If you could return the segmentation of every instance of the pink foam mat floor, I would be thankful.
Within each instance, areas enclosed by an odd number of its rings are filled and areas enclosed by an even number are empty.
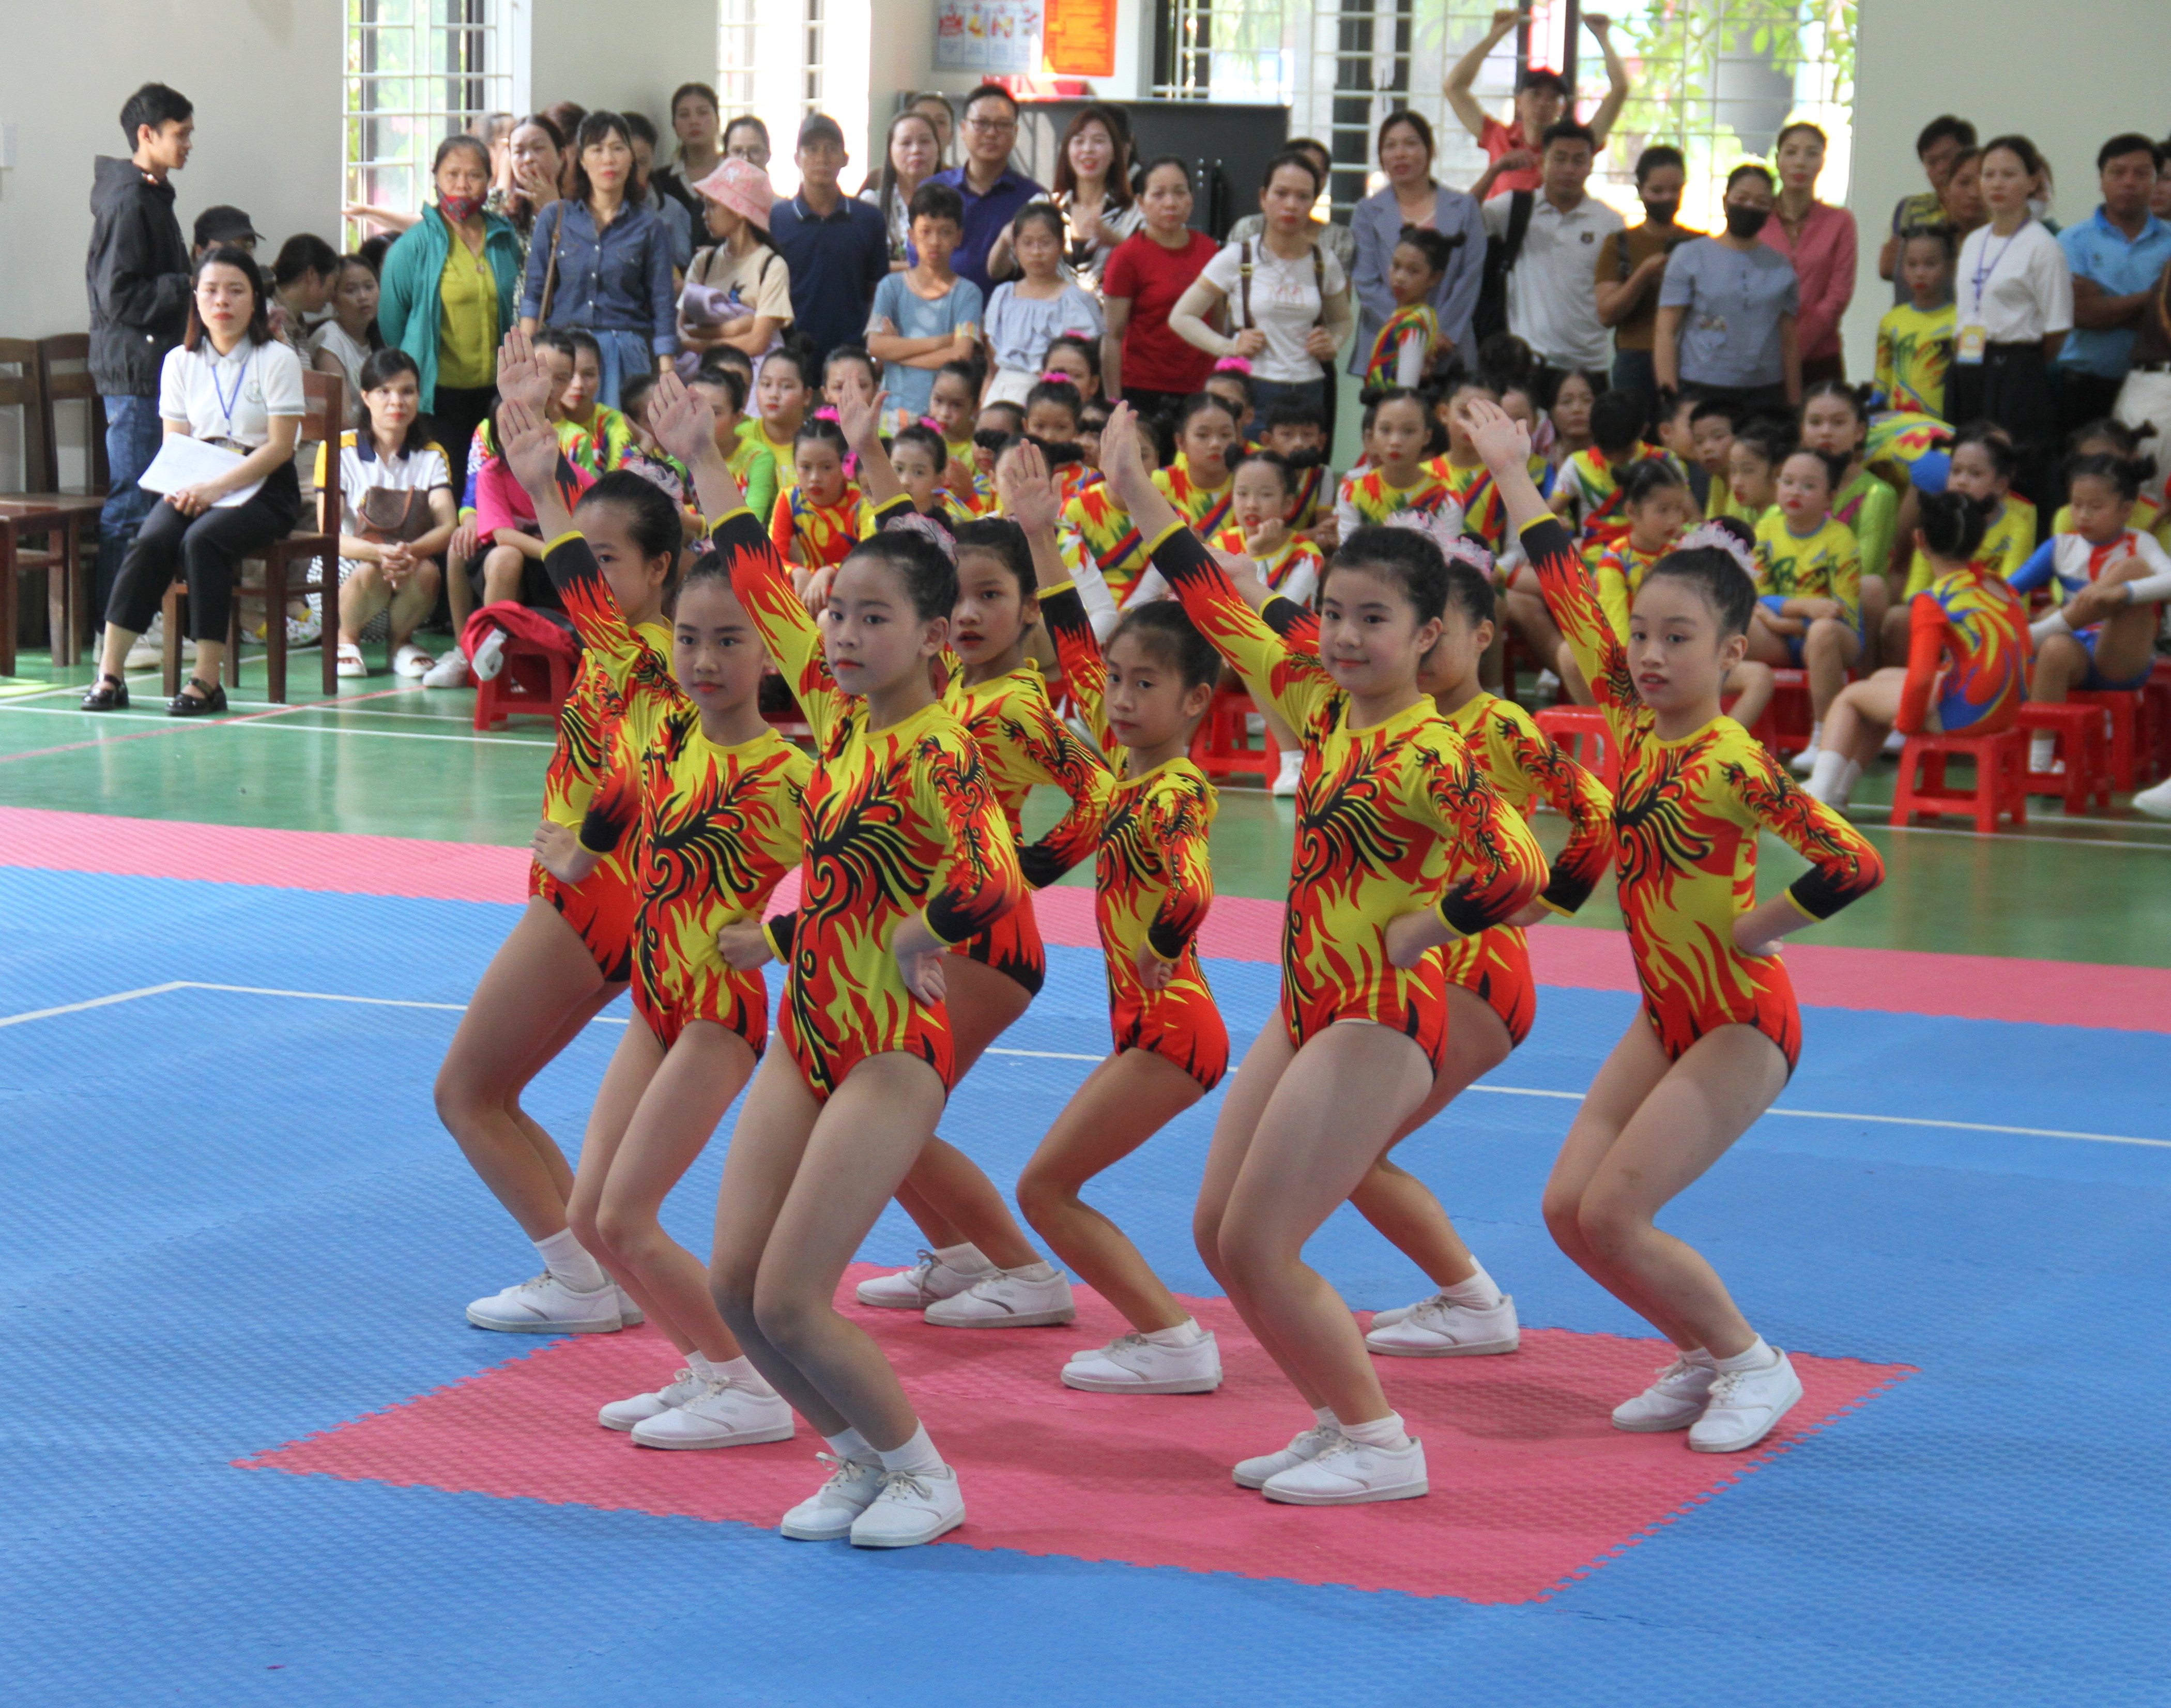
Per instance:
[[[524,849],[420,839],[144,820],[40,809],[0,807],[0,865],[138,876],[168,877],[422,899],[517,903],[523,897],[529,864]],[[2028,1022],[2054,1015],[2059,1023],[2105,1030],[2171,1032],[2171,969],[1799,944],[1788,945],[1786,961],[1799,999],[1806,1005]],[[1619,931],[1554,925],[1530,934],[1534,972],[1541,985],[1627,991],[1637,988],[1626,936]],[[1202,932],[1201,946],[1209,957],[1257,961],[1278,959],[1283,905],[1270,900],[1219,897]],[[1091,891],[1064,886],[1042,891],[1035,899],[1044,939],[1059,945],[1091,947],[1095,942]],[[796,880],[779,893],[788,901]]]
[[[1230,1464],[1279,1445],[1306,1421],[1303,1409],[1221,1299],[1188,1302],[1220,1341],[1228,1379],[1213,1396],[1092,1395],[1062,1387],[1056,1372],[1073,1348],[1104,1342],[1124,1327],[1110,1307],[1080,1288],[1079,1321],[1063,1329],[944,1331],[909,1313],[870,1309],[850,1302],[859,1266],[839,1292],[845,1311],[878,1338],[965,1486],[969,1520],[948,1542],[974,1548],[1507,1604],[1543,1599],[1913,1373],[1910,1368],[1792,1353],[1808,1396],[1762,1448],[1739,1456],[1696,1455],[1681,1434],[1638,1437],[1611,1429],[1607,1411],[1643,1386],[1669,1352],[1659,1342],[1553,1330],[1526,1331],[1518,1354],[1473,1359],[1381,1361],[1391,1398],[1428,1448],[1429,1497],[1350,1510],[1281,1507],[1232,1485]],[[595,1423],[597,1406],[667,1380],[676,1355],[661,1335],[648,1329],[553,1341],[456,1384],[242,1461],[242,1467],[767,1527],[819,1483],[818,1438],[699,1454],[648,1450]]]

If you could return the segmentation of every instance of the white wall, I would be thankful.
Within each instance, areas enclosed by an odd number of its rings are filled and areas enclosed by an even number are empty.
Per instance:
[[[0,335],[39,337],[88,327],[83,264],[91,228],[88,204],[94,156],[127,153],[117,116],[126,98],[144,81],[163,81],[181,90],[196,105],[196,147],[189,166],[174,179],[184,231],[205,206],[229,202],[249,212],[271,254],[285,238],[305,230],[338,238],[342,6],[315,0],[73,0],[63,7],[8,3],[0,26],[0,120],[15,127],[15,168],[0,174]]]
[[[2084,217],[2098,205],[2094,154],[2103,140],[2130,130],[2161,138],[2171,127],[2163,67],[2171,65],[2171,4],[2163,0],[2076,0],[2063,8],[2046,8],[2037,0],[1977,0],[1960,9],[1944,0],[1860,0],[1852,206],[1862,237],[1857,291],[1844,329],[1851,379],[1868,377],[1877,320],[1891,302],[1890,286],[1876,277],[1876,260],[1897,199],[1927,188],[1912,151],[1916,134],[1930,118],[1949,111],[1971,120],[1984,139],[2013,131],[2028,135],[2049,159],[2058,183],[2055,213],[2063,224]]]
[[[667,99],[673,89],[686,82],[714,83],[719,62],[716,0],[639,0],[638,6],[621,8],[594,0],[531,0],[530,100],[537,110],[560,99],[573,99],[586,108],[639,110],[656,123],[665,153],[670,148]]]

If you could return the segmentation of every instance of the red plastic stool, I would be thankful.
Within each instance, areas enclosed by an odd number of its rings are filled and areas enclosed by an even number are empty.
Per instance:
[[[2093,794],[2102,808],[2109,809],[2111,791],[2108,767],[2107,723],[2099,709],[2084,704],[2026,703],[2020,709],[2015,726],[2024,734],[2050,733],[2064,763],[2063,771],[2028,769],[2024,779],[2028,794],[2063,795],[2067,816],[2084,814]]]
[[[1557,706],[1540,709],[1532,715],[1536,726],[1571,758],[1598,775],[1611,792],[1619,793],[1621,758],[1619,748],[1604,712],[1594,708]]]
[[[478,683],[473,727],[480,732],[505,723],[512,715],[554,718],[571,693],[577,663],[555,651],[508,635],[502,651],[502,667],[495,677]]]
[[[1918,818],[1933,818],[1943,815],[1973,816],[1978,833],[1993,833],[2001,816],[2009,816],[2016,828],[2026,821],[2026,737],[2016,728],[1990,736],[1944,735],[1909,736],[1900,758],[1890,820],[1894,827],[1906,827]],[[1948,758],[1971,758],[1975,765],[1974,787],[1967,793],[1948,793],[1945,774]]]
[[[1794,668],[1775,668],[1772,672],[1776,688],[1766,712],[1754,732],[1772,752],[1783,757],[1804,750],[1808,745],[1814,721],[1806,671]]]
[[[2067,704],[2101,706],[2109,715],[2110,725],[2109,767],[2112,786],[2120,793],[2136,789],[2140,753],[2139,732],[2142,695],[2139,690],[2070,691]]]
[[[2142,717],[2152,733],[2152,740],[2140,758],[2151,781],[2171,776],[2171,659],[2158,658],[2141,691]]]
[[[1209,779],[1217,782],[1238,775],[1257,776],[1270,785],[1278,768],[1279,752],[1269,727],[1263,735],[1261,750],[1250,747],[1247,720],[1257,712],[1248,693],[1239,684],[1225,683],[1220,687],[1193,736],[1190,758]]]

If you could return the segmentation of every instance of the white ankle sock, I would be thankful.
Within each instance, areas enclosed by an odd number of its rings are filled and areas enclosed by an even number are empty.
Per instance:
[[[551,1274],[569,1288],[582,1293],[595,1291],[606,1284],[608,1278],[593,1256],[587,1253],[568,1227],[545,1240],[533,1242]]]
[[[839,1459],[867,1465],[879,1463],[880,1456],[855,1429],[848,1427],[838,1435],[825,1438],[826,1442]]]
[[[978,1277],[993,1272],[994,1266],[979,1250],[976,1245],[968,1242],[935,1250],[933,1254],[943,1265],[960,1273]]]
[[[2029,765],[2032,771],[2047,770],[2056,759],[2054,737],[2050,733],[2040,731],[2031,735]]]
[[[2046,638],[2057,634],[2071,634],[2074,632],[2062,610],[2055,610],[2030,624],[2031,637],[2039,644]]]
[[[1321,1427],[1340,1429],[1339,1423],[1331,1408],[1323,1405],[1313,1408],[1314,1415],[1317,1424]]]
[[[1716,1362],[1712,1354],[1705,1348],[1697,1347],[1686,1352],[1677,1352],[1679,1356],[1687,1363],[1707,1368],[1716,1368]]]
[[[684,1354],[686,1367],[698,1380],[710,1379],[716,1373],[708,1360],[696,1350]]]
[[[1411,1443],[1402,1427],[1402,1421],[1398,1414],[1391,1412],[1382,1418],[1354,1425],[1340,1424],[1342,1433],[1350,1440],[1386,1450],[1397,1450],[1409,1447]]]
[[[1808,745],[1809,749],[1814,752],[1821,752],[1822,749],[1821,739],[1822,727],[1821,720],[1813,721],[1813,726],[1809,737]]]
[[[1000,1272],[1010,1277],[1030,1282],[1043,1282],[1054,1278],[1058,1272],[1053,1267],[1044,1261],[1038,1261]]]
[[[773,1397],[773,1391],[749,1358],[742,1355],[729,1361],[710,1361],[710,1368],[714,1377],[720,1380],[726,1380],[753,1395],[764,1397]]]
[[[1440,1289],[1440,1296],[1454,1304],[1475,1309],[1493,1309],[1503,1302],[1504,1294],[1482,1266],[1473,1259],[1474,1273],[1468,1280]]]
[[[1204,1332],[1193,1319],[1187,1319],[1183,1323],[1171,1328],[1144,1332],[1144,1338],[1148,1343],[1170,1348],[1187,1348],[1202,1343],[1205,1337]]]
[[[1836,806],[1843,806],[1854,780],[1859,778],[1860,768],[1849,757],[1830,749],[1820,747],[1806,787],[1812,797],[1826,805]]]
[[[941,1470],[945,1463],[932,1445],[923,1424],[917,1426],[912,1437],[896,1449],[877,1451],[877,1455],[885,1470],[920,1473]]]
[[[1766,1368],[1777,1363],[1778,1354],[1759,1336],[1748,1348],[1736,1355],[1714,1359],[1715,1367],[1722,1374]]]

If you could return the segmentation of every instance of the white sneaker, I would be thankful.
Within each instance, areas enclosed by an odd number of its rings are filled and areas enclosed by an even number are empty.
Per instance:
[[[1067,1276],[1059,1271],[1044,1281],[1031,1281],[999,1270],[974,1280],[964,1292],[929,1305],[923,1313],[925,1320],[935,1325],[966,1328],[1002,1328],[1068,1324],[1075,1320],[1075,1309]]]
[[[421,684],[426,688],[457,689],[469,686],[469,674],[466,657],[455,645],[441,656],[421,677]]]
[[[1903,753],[1907,738],[1904,733],[1895,728],[1890,731],[1881,750],[1886,755],[1896,757]]]
[[[1240,1487],[1258,1490],[1274,1476],[1317,1458],[1344,1438],[1337,1425],[1320,1423],[1293,1438],[1286,1448],[1241,1461],[1232,1470],[1232,1479]]]
[[[1294,797],[1299,791],[1303,755],[1301,750],[1288,750],[1279,753],[1277,774],[1269,792],[1276,798]]]
[[[819,1541],[842,1539],[850,1534],[854,1523],[880,1494],[885,1474],[881,1465],[840,1458],[827,1452],[816,1454],[818,1460],[834,1467],[831,1475],[815,1494],[789,1510],[779,1527],[781,1534],[793,1539]]]
[[[2131,804],[2139,811],[2153,817],[2171,819],[2171,778],[2133,795]]]
[[[662,1448],[697,1449],[755,1444],[791,1439],[796,1422],[789,1405],[778,1395],[759,1395],[726,1378],[711,1378],[700,1383],[697,1391],[678,1405],[633,1425],[630,1432],[638,1445]]]
[[[1615,1408],[1611,1417],[1616,1428],[1633,1432],[1661,1432],[1688,1427],[1700,1417],[1718,1373],[1705,1356],[1677,1355],[1671,1363],[1657,1372],[1658,1379],[1641,1394]]]
[[[919,1262],[909,1270],[871,1278],[858,1284],[855,1294],[860,1304],[873,1307],[924,1310],[932,1304],[955,1297],[969,1288],[978,1277],[952,1267],[924,1248],[919,1254]]]
[[[888,1471],[883,1475],[878,1495],[850,1526],[850,1539],[854,1546],[874,1548],[908,1547],[930,1542],[964,1523],[965,1507],[954,1469],[946,1464],[938,1470],[925,1472]]]
[[[680,1368],[665,1388],[605,1405],[598,1411],[598,1421],[603,1427],[629,1432],[636,1426],[689,1401],[700,1391],[701,1383],[690,1369]]]
[[[473,675],[480,681],[491,681],[503,668],[503,651],[507,639],[505,630],[495,628],[475,649],[470,664]]]
[[[2056,758],[2056,747],[2052,736],[2045,733],[2036,733],[2031,736],[2029,759],[2029,770],[2034,773],[2043,773],[2062,768]]]
[[[469,1304],[465,1313],[469,1323],[480,1328],[504,1332],[553,1334],[612,1332],[623,1326],[619,1293],[613,1283],[585,1293],[571,1288],[547,1270],[530,1280]]]
[[[1334,1444],[1315,1458],[1270,1477],[1261,1491],[1269,1501],[1308,1506],[1341,1506],[1418,1497],[1429,1492],[1423,1445],[1413,1438],[1403,1449],[1383,1449],[1337,1437]]]
[[[1196,1344],[1182,1347],[1164,1347],[1135,1333],[1124,1335],[1102,1348],[1075,1355],[1060,1374],[1063,1384],[1082,1391],[1150,1395],[1208,1393],[1218,1388],[1223,1378],[1215,1336],[1209,1331]]]
[[[1520,1346],[1520,1326],[1511,1296],[1503,1295],[1499,1304],[1489,1309],[1472,1308],[1438,1294],[1396,1314],[1399,1320],[1382,1325],[1377,1316],[1365,1338],[1369,1350],[1386,1355],[1428,1357],[1493,1355],[1514,1352]]]
[[[1803,748],[1792,757],[1788,763],[1790,769],[1798,775],[1807,776],[1814,770],[1820,749],[1815,743]]]
[[[1719,1373],[1712,1385],[1707,1405],[1690,1430],[1689,1444],[1692,1450],[1707,1453],[1737,1452],[1757,1444],[1804,1396],[1804,1389],[1787,1355],[1775,1347],[1775,1362],[1764,1368]]]

